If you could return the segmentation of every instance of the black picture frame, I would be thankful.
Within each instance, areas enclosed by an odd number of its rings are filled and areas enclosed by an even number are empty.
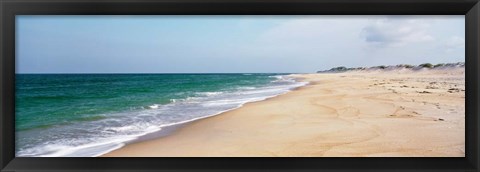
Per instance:
[[[114,1],[110,0],[0,0],[0,24],[1,28],[0,65],[0,171],[210,171],[214,170],[237,171],[348,171],[355,170],[372,171],[478,171],[480,162],[479,141],[479,86],[478,73],[479,75],[480,5],[477,0],[118,0]],[[174,14],[183,15],[305,15],[445,15],[465,15],[466,25],[466,126],[466,138],[465,157],[459,158],[37,158],[15,157],[14,148],[15,89],[14,85],[15,69],[15,15],[170,15]]]

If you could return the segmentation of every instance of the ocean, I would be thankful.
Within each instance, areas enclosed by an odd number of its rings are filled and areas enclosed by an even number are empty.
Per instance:
[[[116,149],[145,135],[161,131],[164,127],[177,125],[219,114],[240,107],[246,103],[262,100],[279,95],[306,84],[305,82],[298,82],[284,74],[16,74],[15,126],[16,130],[15,147],[16,157],[95,157]]]

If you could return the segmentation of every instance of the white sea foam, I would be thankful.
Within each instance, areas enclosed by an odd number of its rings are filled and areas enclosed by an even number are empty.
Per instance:
[[[158,104],[155,104],[148,107],[151,109],[156,109],[160,106]]]
[[[63,156],[67,157],[90,156],[98,156],[119,148],[130,142],[135,140],[144,135],[157,132],[164,127],[181,124],[213,116],[234,109],[241,107],[246,103],[264,100],[285,93],[294,88],[305,85],[305,82],[297,82],[290,77],[282,76],[272,76],[277,79],[270,84],[262,87],[240,87],[236,90],[219,92],[201,92],[195,93],[201,97],[188,97],[184,99],[171,99],[171,103],[165,105],[153,104],[144,109],[119,113],[108,115],[109,118],[89,122],[70,125],[60,128],[53,128],[47,129],[42,132],[55,133],[58,138],[66,137],[74,139],[60,139],[54,143],[50,142],[46,142],[42,145],[36,145],[27,149],[22,149],[17,152],[16,156],[30,157],[45,156],[50,157]],[[23,137],[37,134],[34,132],[25,132]],[[67,130],[76,132],[62,132]]]
[[[200,92],[196,93],[196,94],[204,96],[211,96],[221,94],[224,92]]]
[[[246,86],[244,87],[240,87],[237,89],[242,90],[251,90],[257,88],[255,87],[250,87]]]

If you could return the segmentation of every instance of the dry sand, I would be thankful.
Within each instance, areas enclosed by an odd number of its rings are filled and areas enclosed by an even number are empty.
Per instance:
[[[238,109],[212,117],[193,122],[179,129],[168,136],[152,140],[131,144],[102,156],[111,157],[178,157],[191,156],[200,157],[221,156],[236,157],[240,156],[283,157],[335,157],[339,156],[354,157],[372,156],[377,157],[419,156],[424,157],[465,157],[465,82],[464,67],[455,69],[414,71],[404,70],[386,71],[352,72],[329,74],[302,74],[293,76],[311,82],[308,85],[283,95],[259,102],[249,103]]]

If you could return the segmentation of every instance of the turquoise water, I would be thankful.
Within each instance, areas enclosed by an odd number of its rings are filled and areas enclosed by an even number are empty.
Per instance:
[[[126,143],[148,133],[160,131],[162,127],[178,124],[206,117],[236,108],[247,102],[257,101],[280,94],[304,84],[278,74],[16,74],[16,156],[97,156],[120,147]]]

